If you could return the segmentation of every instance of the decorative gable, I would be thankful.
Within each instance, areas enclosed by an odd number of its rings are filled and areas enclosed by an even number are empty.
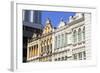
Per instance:
[[[45,29],[44,27],[43,34],[47,34],[51,32],[52,32],[52,27],[50,19],[48,18],[46,22]]]

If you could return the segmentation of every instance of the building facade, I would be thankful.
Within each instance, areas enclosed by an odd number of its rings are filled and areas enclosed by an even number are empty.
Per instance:
[[[88,24],[89,26],[91,22],[91,15],[88,13],[76,13],[76,15],[75,16],[71,16],[70,15],[69,20],[68,22],[64,22],[62,18],[60,21],[59,25],[55,30],[53,27],[51,23],[50,19],[47,19],[46,24],[44,28],[42,34],[41,32],[40,36],[35,39],[35,38],[29,40],[33,40],[32,41],[28,43],[28,45],[27,49],[29,53],[27,55],[27,61],[37,61],[41,62],[42,60],[42,62],[47,61],[60,61],[77,60],[87,60],[91,58],[91,54],[90,50],[91,51],[89,47],[88,46],[89,42],[87,41],[90,39],[86,38],[89,36],[88,30],[89,30]],[[33,46],[36,45],[36,47]],[[31,50],[30,48],[31,46]]]
[[[70,60],[82,60],[89,59],[88,54],[85,53],[89,53],[91,52],[87,52],[86,42],[87,42],[86,39],[86,35],[87,37],[86,32],[86,28],[85,26],[89,25],[87,24],[86,23],[86,22],[90,24],[90,14],[86,14],[78,13],[74,16],[69,18],[71,19],[68,20],[71,20],[67,23],[66,23],[62,20],[59,25],[58,28],[59,29],[55,29],[54,40],[55,42],[54,47],[55,45],[54,50],[55,55],[53,56],[55,61]]]
[[[42,31],[41,18],[41,12],[40,11],[28,10],[24,10],[22,11],[23,13],[23,22],[22,20],[23,26],[23,62],[26,62],[27,61],[27,57],[28,51],[27,53],[28,40],[36,37],[40,35]],[[38,22],[37,23],[37,21],[38,21]]]
[[[45,25],[45,26],[43,30],[43,31],[39,37],[33,38],[28,41],[33,41],[28,43],[28,48],[27,46],[28,49],[26,50],[30,53],[27,54],[27,61],[32,61],[30,60],[35,61],[43,61],[41,62],[48,61],[52,61],[52,34],[53,30],[51,22],[48,18]],[[35,49],[31,49],[35,47],[32,46],[36,45],[37,43],[37,47]],[[36,53],[36,55],[33,54]],[[30,55],[31,53],[31,57]]]
[[[52,34],[53,30],[51,22],[48,18],[46,22],[46,27],[45,25],[40,41],[41,39],[40,43],[41,41],[41,48],[40,61],[52,61]]]

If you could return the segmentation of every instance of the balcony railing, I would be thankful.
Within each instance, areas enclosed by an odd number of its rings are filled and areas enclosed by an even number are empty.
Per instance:
[[[80,41],[82,42],[74,43],[73,46],[76,47],[74,46],[85,44],[85,41]]]

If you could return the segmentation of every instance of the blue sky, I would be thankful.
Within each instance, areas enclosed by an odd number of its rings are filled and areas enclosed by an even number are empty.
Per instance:
[[[46,19],[49,18],[50,19],[53,26],[53,27],[57,27],[58,26],[61,19],[63,19],[65,22],[68,21],[69,16],[71,16],[75,15],[75,12],[63,12],[49,11],[41,11],[42,16],[41,17],[42,21],[42,25],[45,26]]]

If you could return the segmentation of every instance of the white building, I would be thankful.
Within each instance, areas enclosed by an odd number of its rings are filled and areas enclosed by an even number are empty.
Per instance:
[[[89,41],[88,40],[89,33],[87,33],[89,29],[88,25],[90,25],[90,14],[86,13],[82,14],[84,13],[76,13],[76,15],[74,16],[70,16],[69,18],[69,22],[65,23],[62,19],[60,22],[58,28],[54,30],[53,39],[54,43],[53,41],[54,45],[53,43],[54,48],[53,53],[54,53],[53,56],[52,55],[54,61],[70,60],[82,60],[89,59],[90,57]]]

